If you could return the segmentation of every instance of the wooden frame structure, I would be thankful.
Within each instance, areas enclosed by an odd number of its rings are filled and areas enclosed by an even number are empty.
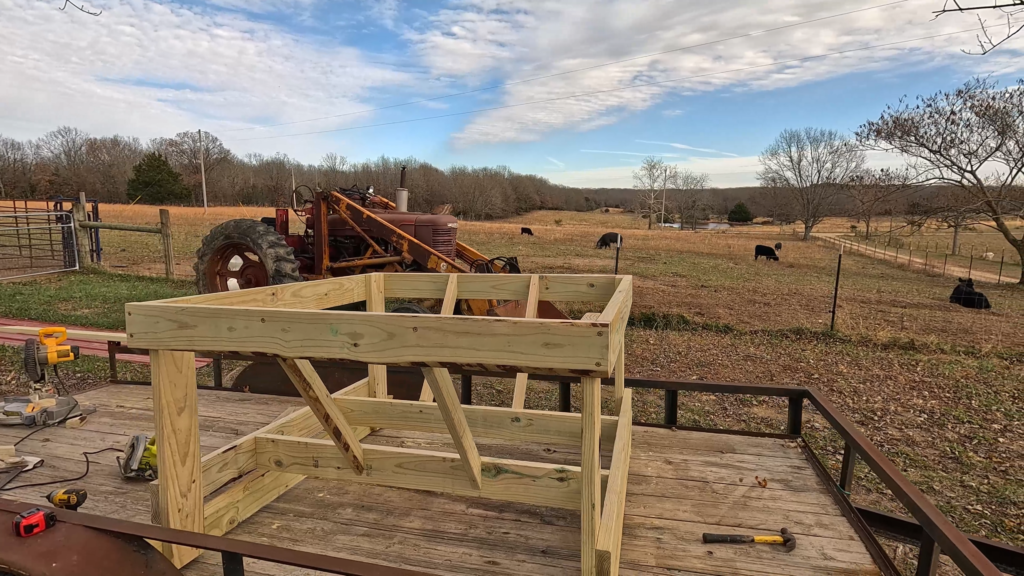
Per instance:
[[[624,386],[624,334],[632,300],[631,276],[455,274],[375,274],[126,305],[127,345],[151,350],[160,481],[153,483],[153,521],[167,527],[222,536],[307,476],[581,510],[581,571],[583,575],[617,574],[631,440],[631,394]],[[274,355],[309,406],[200,458],[194,355],[196,351]],[[448,369],[457,367],[518,374],[513,408],[461,406]],[[483,457],[478,452],[474,437],[581,445],[580,467]],[[582,393],[581,414],[523,410],[527,373],[579,376]],[[377,428],[450,434],[458,454],[364,444],[360,440]],[[368,378],[331,395],[308,360],[343,359],[368,363]],[[456,299],[527,300],[527,318],[452,316]],[[386,365],[420,366],[426,381],[419,401],[392,400],[387,395]],[[548,320],[529,317],[539,301],[589,302],[601,308],[579,320]],[[385,298],[443,299],[442,315],[385,314]],[[614,416],[601,417],[601,378],[615,376]],[[165,543],[161,549],[180,567],[196,557],[199,551]],[[365,300],[368,312],[345,312],[326,309]],[[610,470],[601,470],[600,446],[613,446]]]

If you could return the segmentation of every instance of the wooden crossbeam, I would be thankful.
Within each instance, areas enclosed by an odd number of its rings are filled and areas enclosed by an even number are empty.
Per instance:
[[[458,274],[449,274],[445,293],[440,314],[443,316],[453,316],[458,296]],[[420,402],[433,402],[434,396],[426,379],[425,378],[421,389]]]
[[[364,464],[361,444],[344,416],[335,404],[322,380],[308,360],[278,359],[280,365],[306,402],[313,414],[322,425],[328,436],[347,459],[354,472],[361,475],[364,471]]]
[[[517,410],[501,407],[463,405],[462,410],[474,437],[523,442],[553,443],[574,446],[581,446],[582,421],[580,414],[529,410]],[[351,426],[378,428],[429,433],[447,433],[448,429],[438,405],[402,400],[384,400],[360,397],[340,397],[333,400]],[[618,418],[609,416],[601,418],[601,440],[609,445],[615,442]]]
[[[582,464],[581,469],[583,480],[581,492],[581,563],[583,576],[596,576],[597,570],[596,547],[601,521],[600,415],[601,407],[601,379],[583,377],[581,381],[582,397]]]
[[[539,299],[539,279],[537,275],[532,275],[530,280],[525,317],[528,318],[536,318]],[[515,409],[523,409],[525,404],[525,398],[528,379],[528,373],[518,373],[516,377],[512,407]]]
[[[455,445],[472,486],[479,490],[481,486],[481,460],[463,410],[450,375],[447,369],[439,368],[424,368],[423,373],[435,397],[437,406]]]
[[[368,312],[376,312],[381,313],[385,312],[384,276],[380,274],[368,274],[366,278],[366,307]],[[386,365],[368,364],[368,373],[371,395],[377,398],[387,398],[387,374]]]
[[[499,500],[570,509],[580,509],[581,472],[579,467],[491,458],[482,458],[483,475],[480,487],[475,487],[465,473],[462,461],[457,454],[368,444],[364,446],[368,475],[355,476],[330,441],[276,436],[260,436],[256,438],[258,468],[322,478]]]
[[[619,286],[622,277],[602,275],[569,275],[547,274],[540,277],[540,300],[554,302],[594,302],[605,305]],[[465,274],[460,277],[459,295],[463,299],[527,300],[530,281],[529,275],[509,274]],[[442,274],[403,274],[386,274],[385,293],[387,297],[419,299],[444,297],[446,280]]]
[[[366,300],[365,288],[366,284],[363,278],[351,276],[321,280],[314,282],[300,282],[234,291],[213,293],[162,300],[162,303],[228,306],[234,305],[249,307],[286,309],[319,310]]]
[[[597,572],[599,576],[618,576],[629,464],[631,451],[632,413],[631,390],[625,390],[618,414],[618,428],[615,440],[599,530],[597,538],[596,553]]]

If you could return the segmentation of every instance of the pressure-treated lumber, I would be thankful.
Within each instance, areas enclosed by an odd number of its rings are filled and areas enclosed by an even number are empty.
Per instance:
[[[233,480],[256,469],[255,460],[255,437],[259,435],[283,435],[301,437],[313,437],[324,430],[308,406],[273,422],[251,434],[237,440],[207,455],[202,458],[202,478],[203,496],[208,496]],[[348,397],[366,398],[368,392],[368,379],[363,379],[333,394],[331,398]],[[357,436],[362,438],[368,430],[356,428]]]
[[[444,316],[452,316],[454,312],[458,297],[458,281],[459,275],[455,274],[449,274],[447,282],[446,290],[440,314]],[[420,402],[433,402],[434,396],[426,379],[425,378],[421,389]]]
[[[287,358],[345,359],[393,365],[442,366],[447,363],[498,371],[530,372],[609,377],[611,373],[609,329],[598,323],[568,320],[392,314],[356,312],[264,309],[227,306],[197,306],[151,303],[126,304],[128,345],[135,348],[188,350],[211,352],[246,352],[270,354]]]
[[[540,287],[539,300],[555,302],[576,301],[607,303],[620,283],[622,276],[574,275],[539,275]],[[527,300],[531,275],[508,274],[460,274],[459,297],[467,299]],[[447,280],[440,274],[401,274],[386,274],[385,296],[395,298],[429,298],[438,299],[444,296]]]
[[[528,296],[525,314],[525,318],[536,318],[539,299],[539,276],[533,275],[530,279]],[[528,377],[528,373],[517,373],[516,378],[512,405],[513,409],[522,409],[525,404],[525,399]]]
[[[455,445],[472,487],[477,490],[481,489],[481,460],[459,399],[447,368],[424,368],[423,373],[435,397],[437,406]]]
[[[241,290],[182,297],[158,301],[162,303],[225,306],[241,306],[257,308],[270,308],[304,310],[320,310],[366,300],[366,281],[361,275],[320,280],[315,282],[301,282]]]
[[[204,529],[203,498],[200,490],[201,478],[198,408],[194,353],[160,350],[151,352],[151,362],[154,411],[158,466],[161,478],[157,505],[164,527],[203,533]],[[179,569],[200,554],[199,550],[161,542],[162,551]]]
[[[107,342],[111,341],[120,342],[125,342],[127,338],[126,334],[122,332],[106,332],[72,329],[67,329],[68,339],[95,342]],[[0,325],[0,333],[33,336],[38,336],[39,327]]]
[[[597,540],[596,560],[598,576],[618,576],[629,464],[632,441],[632,413],[631,390],[625,390],[618,415],[618,428],[614,443],[613,452]]]
[[[530,410],[517,410],[499,407],[462,405],[462,410],[474,438],[486,438],[529,443],[563,444],[569,446],[581,446],[581,414]],[[404,400],[386,400],[358,397],[337,397],[333,401],[352,427],[367,427],[429,433],[447,433],[448,429],[438,405]],[[601,441],[611,444],[615,441],[618,418],[608,416],[601,419]]]
[[[600,322],[609,324],[609,355],[608,360],[610,365],[616,363],[618,358],[628,320],[632,302],[632,276],[624,276],[621,280],[614,294],[608,302],[599,319]]]
[[[366,304],[367,312],[385,313],[384,276],[380,274],[371,274],[366,276]],[[387,398],[387,376],[386,365],[370,364],[368,368],[370,390],[373,397],[380,398]]]
[[[600,415],[601,405],[601,380],[594,378],[581,378],[582,398],[582,444],[581,469],[583,480],[581,492],[581,563],[583,576],[597,576],[596,546],[601,521]]]
[[[428,491],[578,510],[580,503],[581,474],[579,467],[491,458],[482,458],[483,471],[481,488],[474,487],[465,473],[462,461],[457,454],[386,446],[364,445],[368,474],[361,476],[354,475],[330,441],[276,436],[260,436],[256,439],[258,468],[300,474],[313,477]]]
[[[328,436],[347,459],[353,471],[361,475],[364,471],[362,448],[347,420],[335,404],[328,390],[308,360],[278,359],[279,363],[326,432]]]
[[[625,344],[619,347],[618,358],[614,372],[615,381],[614,386],[614,405],[616,410],[620,410],[625,392]]]

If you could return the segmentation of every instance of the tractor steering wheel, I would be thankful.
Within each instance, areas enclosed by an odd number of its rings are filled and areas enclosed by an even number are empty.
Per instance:
[[[303,184],[298,186],[292,191],[291,206],[292,211],[301,219],[305,218],[308,214],[307,211],[311,209],[313,205],[313,190],[308,186]],[[299,193],[299,192],[302,187],[309,191],[308,197]]]

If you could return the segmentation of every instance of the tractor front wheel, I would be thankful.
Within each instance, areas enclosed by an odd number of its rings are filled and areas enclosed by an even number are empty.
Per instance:
[[[298,262],[291,247],[286,244],[284,238],[272,228],[259,221],[244,219],[237,219],[225,222],[213,228],[205,238],[196,255],[197,259],[194,265],[197,289],[200,294],[238,290],[301,281]]]

